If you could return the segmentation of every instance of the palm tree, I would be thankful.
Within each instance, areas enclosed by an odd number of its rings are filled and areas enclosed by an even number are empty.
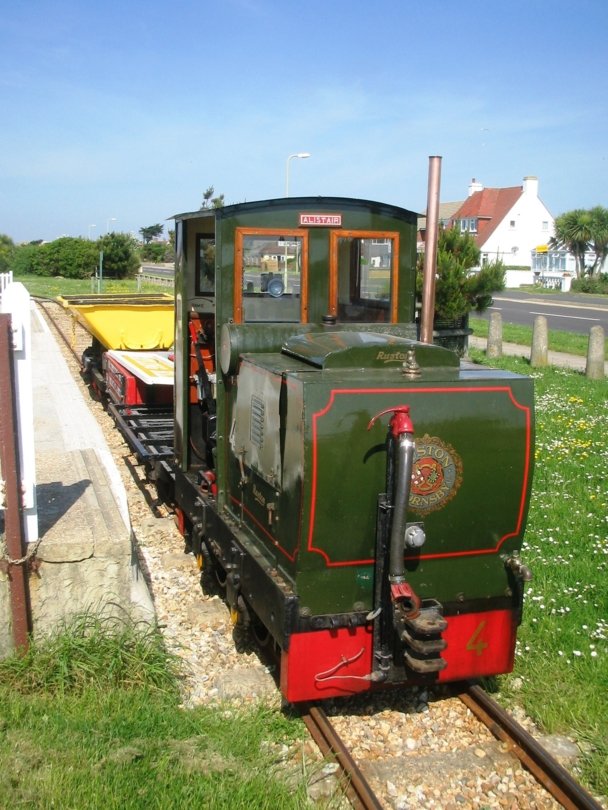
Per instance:
[[[592,218],[592,232],[591,247],[595,254],[595,260],[589,273],[597,278],[600,274],[605,261],[608,256],[608,209],[601,206],[597,206],[590,210]]]
[[[564,248],[574,255],[577,279],[583,277],[587,269],[589,276],[598,277],[605,261],[608,257],[608,209],[601,206],[596,206],[590,210],[576,209],[560,215],[555,220],[555,235],[550,241],[550,247],[555,248]],[[585,254],[589,251],[594,251],[595,259],[588,269],[585,266]]]
[[[574,209],[558,216],[555,220],[555,236],[550,239],[550,248],[564,248],[574,255],[577,278],[581,278],[585,271],[585,256],[593,236],[593,218],[590,211],[582,209]]]

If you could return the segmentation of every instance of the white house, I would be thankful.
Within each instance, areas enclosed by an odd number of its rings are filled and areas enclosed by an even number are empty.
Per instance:
[[[532,254],[537,248],[546,246],[549,240],[554,234],[554,219],[538,195],[539,184],[537,177],[529,176],[524,178],[522,186],[503,188],[486,188],[474,178],[469,187],[469,196],[452,217],[452,223],[473,235],[482,255],[482,263],[499,259],[506,265],[532,268]]]

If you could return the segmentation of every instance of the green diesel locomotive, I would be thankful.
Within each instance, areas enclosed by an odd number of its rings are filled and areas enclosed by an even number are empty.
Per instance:
[[[443,347],[418,342],[415,311],[416,214],[392,205],[346,198],[308,197],[252,202],[176,215],[176,300],[174,460],[160,462],[171,485],[181,528],[204,571],[218,576],[236,620],[274,641],[281,651],[281,689],[288,702],[341,696],[397,684],[457,681],[511,670],[527,570],[519,560],[531,487],[534,433],[533,382],[525,377],[468,364]]]

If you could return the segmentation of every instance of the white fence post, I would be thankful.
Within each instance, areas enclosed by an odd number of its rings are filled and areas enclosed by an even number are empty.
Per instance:
[[[4,273],[0,273],[0,295],[4,291],[7,286],[13,282],[13,275],[12,271]]]
[[[35,542],[38,538],[38,520],[37,511],[32,379],[30,295],[22,283],[11,283],[1,289],[0,312],[11,314],[14,372],[16,391],[20,462],[22,481],[25,539],[29,542]]]

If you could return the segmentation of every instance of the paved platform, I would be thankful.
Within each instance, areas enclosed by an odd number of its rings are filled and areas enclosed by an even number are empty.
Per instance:
[[[153,615],[152,603],[134,551],[126,494],[121,477],[99,425],[86,401],[86,391],[75,382],[55,335],[34,303],[31,310],[32,340],[32,376],[38,531],[35,554],[39,567],[30,577],[30,593],[35,635],[51,630],[61,618],[72,612],[103,608],[111,602],[120,610],[132,611],[139,618]]]
[[[78,386],[69,370],[56,338],[36,306],[32,310],[32,375],[37,491],[39,518],[39,535],[45,543],[61,535],[64,544],[89,544],[103,532],[113,536],[130,531],[126,494],[120,476],[101,430],[83,396],[83,389]]]

